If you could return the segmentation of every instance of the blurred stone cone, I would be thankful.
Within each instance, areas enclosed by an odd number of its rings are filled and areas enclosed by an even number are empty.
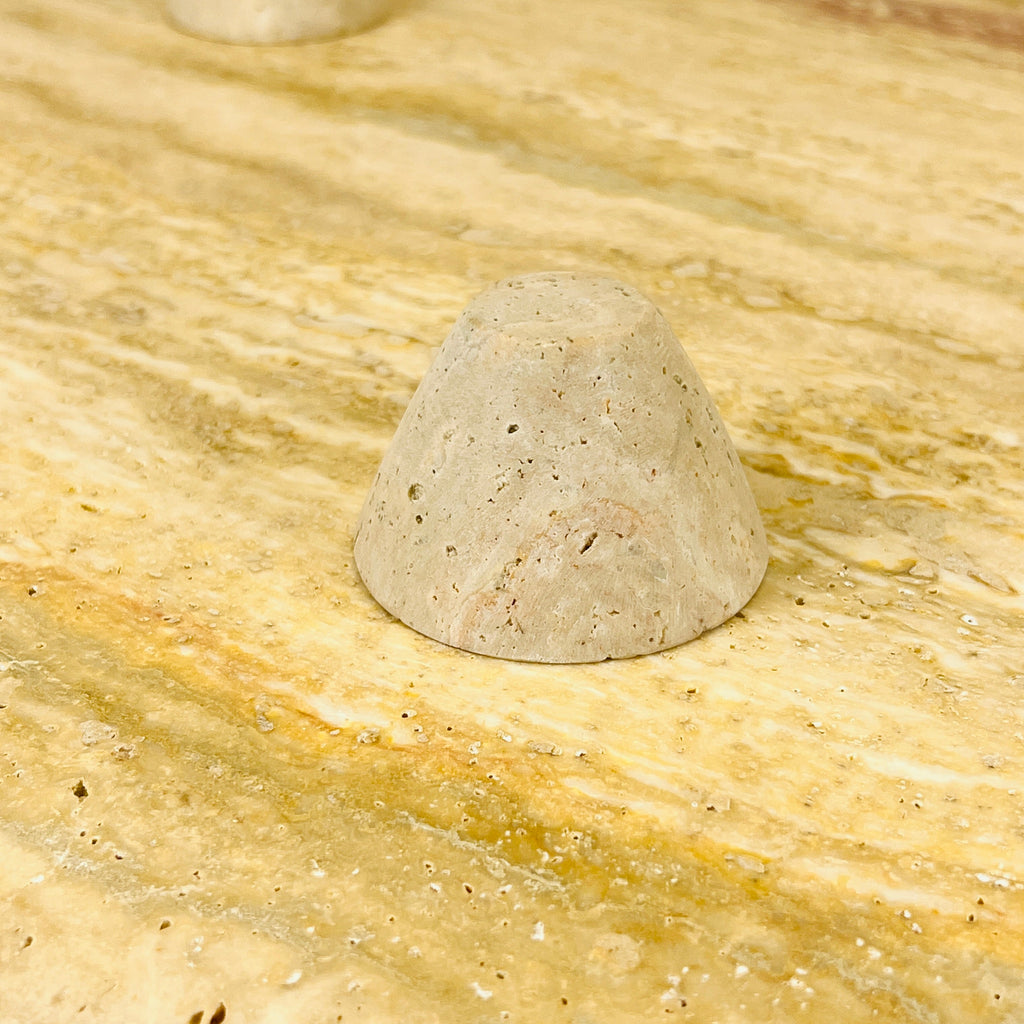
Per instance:
[[[166,0],[167,12],[173,24],[189,33],[216,41],[240,44],[271,44],[317,39],[360,31],[386,16],[392,0]]]
[[[401,420],[362,510],[355,545],[356,566],[378,603],[412,628],[456,648],[509,659],[556,663],[589,662],[654,652],[688,641],[730,617],[754,595],[767,566],[767,544],[758,511],[731,440],[699,376],[659,310],[636,290],[613,280],[571,273],[542,273],[500,282],[475,299],[456,322]]]

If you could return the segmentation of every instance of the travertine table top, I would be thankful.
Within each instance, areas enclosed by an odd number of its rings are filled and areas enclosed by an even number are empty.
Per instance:
[[[375,30],[347,40],[272,49],[232,48],[177,35],[150,1],[0,2],[0,1021],[455,1022],[1014,1022],[1024,1020],[1024,146],[1024,9],[998,0],[642,2],[411,0]],[[579,269],[624,279],[657,302],[693,359],[735,440],[766,524],[772,557],[764,583],[743,614],[682,648],[636,660],[564,668],[510,663],[458,652],[410,631],[375,605],[354,571],[351,537],[363,498],[404,407],[460,308],[492,280],[542,269]]]

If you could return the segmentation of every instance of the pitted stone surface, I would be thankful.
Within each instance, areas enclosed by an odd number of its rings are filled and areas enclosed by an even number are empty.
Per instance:
[[[359,571],[378,602],[412,628],[445,643],[481,654],[539,662],[588,662],[654,652],[689,640],[730,617],[754,595],[767,565],[767,546],[759,515],[731,440],[699,376],[664,318],[650,301],[630,287],[604,278],[562,272],[531,275],[498,283],[473,301],[458,320],[415,394],[379,469],[360,518],[354,550]]]

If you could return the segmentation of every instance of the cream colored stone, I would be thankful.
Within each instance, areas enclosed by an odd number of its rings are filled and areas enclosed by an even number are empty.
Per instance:
[[[167,11],[173,23],[187,32],[218,41],[243,44],[269,44],[307,40],[360,31],[385,15],[390,4],[387,0],[167,0]]]
[[[767,545],[757,509],[732,443],[708,393],[665,319],[639,291],[605,278],[561,272],[508,279],[479,295],[456,323],[406,411],[364,506],[355,546],[357,565],[369,589],[382,605],[414,629],[458,648],[511,659],[548,662],[588,662],[653,652],[685,642],[729,618],[751,598],[767,567]]]

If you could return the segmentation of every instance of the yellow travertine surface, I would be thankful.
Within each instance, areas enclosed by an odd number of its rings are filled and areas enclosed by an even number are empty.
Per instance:
[[[1011,1],[671,0],[411,1],[366,35],[294,48],[233,48],[177,35],[150,0],[0,0],[0,1022],[458,1022],[1019,1022],[1024,1019],[1024,560],[1024,9]],[[671,322],[728,424],[762,511],[772,553],[766,579],[744,614],[682,648],[632,661],[560,668],[489,660],[431,642],[384,614],[358,581],[351,538],[362,501],[406,403],[459,310],[491,280],[542,269],[576,269],[619,277],[650,295]]]

